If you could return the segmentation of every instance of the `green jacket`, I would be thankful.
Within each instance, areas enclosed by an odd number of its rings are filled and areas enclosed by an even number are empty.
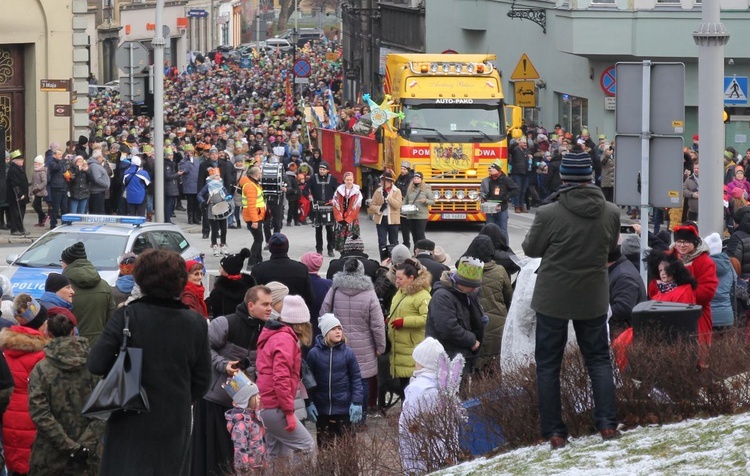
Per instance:
[[[618,206],[606,201],[600,189],[592,184],[565,185],[560,189],[556,202],[540,207],[522,246],[526,256],[542,258],[532,299],[531,307],[534,311],[552,317],[581,320],[597,318],[606,314],[609,302],[607,255],[616,248],[619,235],[620,215]]]
[[[420,187],[416,188],[413,183],[408,186],[406,195],[402,202],[402,206],[406,204],[412,204],[417,206],[418,210],[416,214],[406,216],[408,219],[427,220],[429,216],[428,206],[434,204],[435,200],[431,188],[428,184],[422,183]],[[422,199],[426,199],[425,203],[420,202]]]
[[[37,430],[32,449],[29,474],[82,475],[97,475],[101,451],[100,445],[106,422],[81,416],[81,410],[99,379],[88,372],[86,365],[89,348],[88,341],[84,338],[70,336],[52,339],[44,348],[45,358],[34,367],[29,378],[29,412]],[[69,457],[80,445],[90,449],[89,461],[84,465],[70,462]]]
[[[88,260],[80,259],[70,264],[61,273],[70,280],[75,293],[73,297],[73,313],[78,321],[77,327],[81,336],[86,337],[92,347],[101,333],[105,324],[117,307],[109,284],[101,278],[94,266]]]
[[[511,281],[504,267],[496,264],[493,260],[484,265],[480,297],[479,301],[489,320],[485,329],[484,338],[481,344],[479,367],[494,361],[499,362],[503,331],[509,306],[512,298],[513,290],[511,286]]]
[[[424,268],[409,286],[403,289],[398,289],[391,302],[388,330],[388,337],[391,343],[390,364],[391,377],[396,378],[407,378],[413,375],[415,362],[412,357],[412,353],[415,347],[424,340],[428,309],[431,297],[430,292],[432,279],[430,273]],[[404,319],[403,328],[395,329],[391,324],[395,319]]]

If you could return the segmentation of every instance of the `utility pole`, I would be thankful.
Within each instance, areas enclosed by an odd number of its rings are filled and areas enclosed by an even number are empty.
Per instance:
[[[257,51],[260,52],[260,23],[261,19],[260,12],[261,5],[260,0],[257,0],[256,19],[256,36],[255,40],[257,43]]]
[[[211,11],[210,14],[210,41],[209,43],[211,51],[215,49],[215,30],[214,30],[216,22],[215,11],[215,0],[211,0],[210,7]]]
[[[153,125],[155,157],[155,177],[151,177],[155,182],[154,200],[155,222],[162,222],[169,221],[172,217],[165,217],[164,156],[164,54],[165,40],[163,36],[163,13],[165,0],[157,0],[156,7],[155,30],[155,37],[152,43],[154,48],[154,98]]]
[[[724,228],[723,217],[723,150],[724,144],[723,105],[724,45],[729,41],[729,35],[720,19],[720,0],[704,0],[702,6],[702,22],[693,34],[694,41],[698,45],[699,123],[701,165],[700,170],[699,210],[700,232],[703,237],[715,232],[722,236]]]

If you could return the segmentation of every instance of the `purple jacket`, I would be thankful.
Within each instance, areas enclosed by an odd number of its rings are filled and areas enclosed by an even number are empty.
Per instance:
[[[377,357],[376,352],[384,353],[386,345],[385,323],[381,308],[370,278],[362,273],[352,273],[340,272],[333,276],[333,283],[325,298],[320,310],[320,316],[331,311],[339,319],[347,339],[347,344],[353,351],[360,368],[362,378],[369,378],[377,375]]]

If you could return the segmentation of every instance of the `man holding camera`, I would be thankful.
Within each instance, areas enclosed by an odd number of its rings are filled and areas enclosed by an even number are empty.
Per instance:
[[[220,476],[226,469],[232,467],[234,448],[229,434],[226,430],[225,412],[232,408],[232,400],[222,386],[227,380],[243,370],[254,382],[257,341],[264,326],[271,314],[272,296],[271,289],[266,286],[258,285],[248,290],[242,303],[237,306],[235,313],[215,318],[209,323],[208,334],[212,361],[213,385],[209,391],[195,406],[194,430],[192,440],[192,475]]]

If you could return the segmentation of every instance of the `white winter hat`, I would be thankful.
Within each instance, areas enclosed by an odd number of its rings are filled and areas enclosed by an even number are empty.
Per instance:
[[[249,400],[254,396],[258,394],[259,390],[258,386],[255,383],[251,382],[239,389],[232,398],[235,405],[242,408],[247,408]]]
[[[445,352],[442,344],[437,340],[431,337],[426,337],[421,343],[414,348],[412,356],[416,363],[429,370],[437,372],[439,355]]]
[[[711,255],[718,254],[722,252],[722,240],[719,234],[715,232],[711,234],[704,239],[704,243],[708,246],[710,256]]]
[[[320,328],[323,337],[325,338],[328,332],[337,327],[341,327],[340,321],[335,317],[333,313],[324,313],[319,319],[318,327]]]

